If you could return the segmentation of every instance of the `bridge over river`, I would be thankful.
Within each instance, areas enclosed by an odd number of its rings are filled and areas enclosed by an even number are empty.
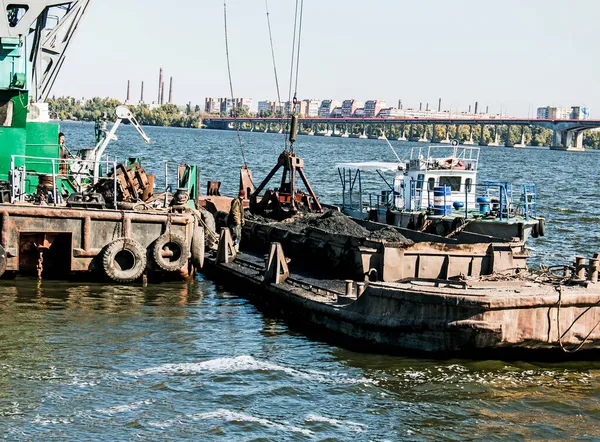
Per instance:
[[[458,138],[459,127],[468,126],[468,136],[463,140],[463,144],[474,144],[474,134],[480,145],[497,146],[501,144],[510,147],[524,147],[526,143],[526,128],[542,127],[553,131],[551,149],[579,151],[583,149],[583,133],[587,130],[600,128],[600,120],[565,120],[506,118],[502,117],[490,118],[415,118],[411,119],[399,118],[299,118],[300,134],[313,135],[366,138],[383,138],[429,142],[449,143],[452,138]],[[281,132],[289,129],[288,121],[277,118],[247,117],[243,118],[223,117],[210,117],[203,120],[207,128],[229,130],[239,129],[248,131]],[[520,142],[511,141],[511,134],[520,129]]]

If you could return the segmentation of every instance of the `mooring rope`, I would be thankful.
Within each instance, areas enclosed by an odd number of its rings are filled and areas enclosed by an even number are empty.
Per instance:
[[[563,344],[562,340],[567,333],[572,329],[575,324],[583,315],[589,311],[594,307],[600,305],[600,300],[594,304],[588,307],[574,319],[570,326],[561,334],[560,327],[560,315],[562,303],[563,286],[561,284],[558,288],[557,317],[557,323],[558,341],[561,348],[565,353],[574,353],[580,350],[583,346],[588,340],[597,327],[600,325],[600,321],[598,321],[594,327],[590,331],[583,340],[576,348],[572,349],[567,349]]]
[[[224,19],[225,41],[227,64],[228,76],[231,96],[233,108],[233,116],[235,123],[237,136],[242,156],[243,162],[245,167],[247,167],[247,163],[244,149],[239,129],[239,125],[237,119],[237,107],[235,103],[235,99],[232,80],[228,40],[227,13],[227,4],[226,0],[224,0]],[[227,106],[224,108],[227,109]]]

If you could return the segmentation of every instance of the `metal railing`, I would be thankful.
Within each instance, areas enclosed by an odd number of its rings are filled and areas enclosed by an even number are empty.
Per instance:
[[[444,161],[451,160],[461,161],[466,170],[477,171],[479,159],[480,151],[479,147],[467,146],[429,146],[425,147],[413,147],[410,154],[409,163],[411,167],[415,167],[419,161],[426,164],[425,170],[444,168]]]
[[[117,180],[108,175],[111,165],[113,173],[116,169],[117,162],[106,155],[99,161],[65,158],[53,158],[17,155],[12,155],[9,175],[10,179],[10,195],[11,203],[24,202],[28,193],[25,188],[28,177],[52,176],[52,194],[54,207],[63,197],[58,191],[58,183],[64,179],[80,193],[93,185],[93,172],[97,165],[100,169],[100,179],[113,179],[113,186],[114,204],[116,209]],[[50,169],[50,173],[36,171],[40,168]],[[101,172],[104,165],[104,173]]]
[[[460,185],[458,190],[452,190],[452,195],[448,197],[444,196],[443,206],[451,205],[456,201],[463,202],[463,207],[454,210],[464,212],[466,219],[472,212],[481,212],[480,203],[476,203],[477,197],[485,197],[490,199],[489,212],[495,215],[501,220],[508,220],[517,216],[523,216],[528,222],[531,216],[537,217],[537,193],[535,184],[524,184],[517,186],[504,182],[494,182],[490,181],[478,184],[472,183]],[[353,198],[350,191],[345,189],[343,203],[344,208],[351,208],[362,212],[377,208],[386,208],[409,211],[417,211],[433,207],[433,188],[429,188],[429,182],[422,180],[411,180],[408,186],[403,187],[402,192],[386,190],[376,193],[369,193],[357,195]],[[399,196],[403,204],[400,208],[396,203]],[[520,188],[520,192],[514,188]],[[457,198],[458,194],[462,198]]]

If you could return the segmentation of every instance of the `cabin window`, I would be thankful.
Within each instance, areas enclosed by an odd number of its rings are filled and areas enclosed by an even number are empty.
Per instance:
[[[417,178],[416,189],[420,190],[421,189],[423,188],[424,178],[425,178],[424,174],[419,174]]]
[[[453,193],[454,192],[458,192],[460,191],[461,183],[461,177],[457,176],[441,176],[439,180],[439,186],[450,186]]]
[[[467,192],[470,193],[472,192],[472,180],[471,178],[467,178],[465,181],[465,187]]]
[[[29,7],[28,5],[23,5],[9,4],[7,7],[7,17],[9,26],[13,28],[16,27],[27,11],[28,11]]]
[[[432,192],[435,186],[435,178],[429,178],[428,183],[428,190]]]

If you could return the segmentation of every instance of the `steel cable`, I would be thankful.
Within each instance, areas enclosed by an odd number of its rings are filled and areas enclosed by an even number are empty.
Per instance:
[[[276,60],[275,56],[273,40],[272,35],[272,31],[270,19],[270,14],[268,4],[268,0],[265,0],[265,4],[267,20],[271,52],[274,72],[278,104],[281,104],[281,97],[279,81],[276,66]],[[287,138],[285,133],[286,132],[282,130],[284,141],[284,148],[287,149]],[[284,124],[284,116],[282,111],[280,123],[283,130]],[[275,109],[277,111],[277,105]]]
[[[224,0],[224,19],[225,41],[227,64],[228,76],[231,96],[233,108],[233,116],[236,128],[237,137],[241,152],[243,161],[245,167],[247,167],[246,157],[239,129],[239,125],[237,119],[237,107],[235,101],[232,79],[231,72],[228,39],[227,14],[227,5],[226,0]],[[227,109],[227,105],[225,105],[225,109]]]

